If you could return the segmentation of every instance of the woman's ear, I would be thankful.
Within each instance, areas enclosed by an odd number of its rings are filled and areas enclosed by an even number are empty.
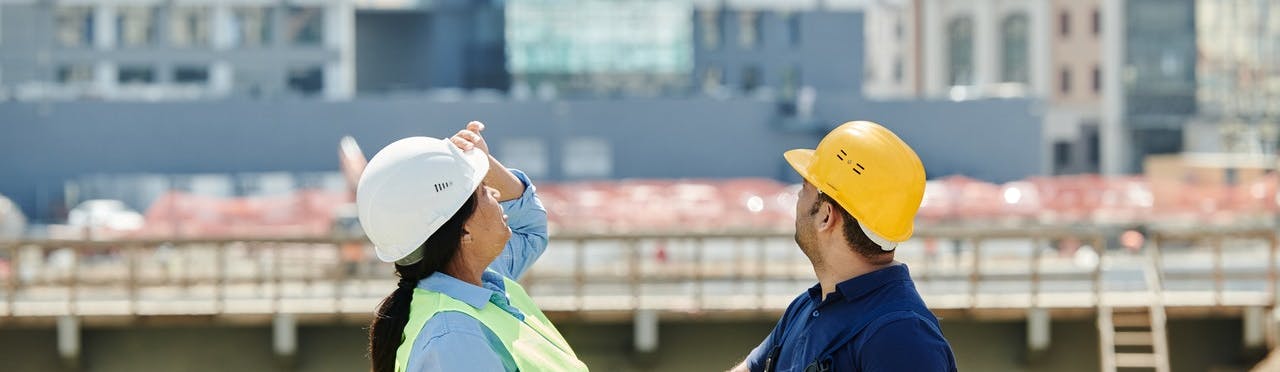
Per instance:
[[[473,236],[467,229],[464,225],[462,230],[461,243],[464,245],[470,244],[474,241]]]

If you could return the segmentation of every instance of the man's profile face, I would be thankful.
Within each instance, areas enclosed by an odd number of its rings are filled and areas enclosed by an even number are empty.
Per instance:
[[[795,240],[797,244],[806,255],[810,255],[811,250],[816,249],[816,229],[814,220],[821,205],[817,198],[818,190],[812,185],[806,181],[800,191],[798,196],[796,208],[795,233]]]

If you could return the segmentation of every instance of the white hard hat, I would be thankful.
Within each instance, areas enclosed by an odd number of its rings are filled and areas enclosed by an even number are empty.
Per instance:
[[[374,155],[360,177],[356,198],[360,223],[367,236],[375,246],[375,252],[380,260],[405,265],[419,261],[424,255],[417,249],[462,207],[481,183],[489,167],[488,156],[477,148],[464,152],[448,140],[425,137],[409,137],[391,143]]]

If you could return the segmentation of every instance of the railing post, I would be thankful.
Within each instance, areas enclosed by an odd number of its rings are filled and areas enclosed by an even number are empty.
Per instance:
[[[19,255],[22,246],[19,244],[13,244],[7,247],[10,251],[10,258],[8,274],[6,278],[6,303],[7,315],[11,318],[15,318],[15,306],[19,281],[18,277],[20,268],[19,265],[20,259]]]
[[[586,280],[585,275],[585,241],[581,238],[575,239],[574,266],[574,309],[581,313],[585,308],[585,284]]]
[[[67,315],[75,315],[77,307],[77,295],[79,282],[80,260],[83,248],[78,246],[73,246],[72,251],[69,279],[67,309]]]
[[[1104,305],[1104,295],[1103,262],[1105,246],[1103,244],[1104,238],[1100,236],[1093,236],[1093,248],[1096,252],[1097,256],[1097,261],[1094,265],[1092,277],[1092,285],[1095,305],[1100,308]],[[1077,250],[1084,247],[1078,247]]]
[[[694,288],[695,292],[694,301],[694,307],[695,311],[702,311],[704,307],[704,302],[705,282],[703,272],[704,269],[702,265],[705,247],[705,242],[703,237],[700,236],[694,239],[694,258],[693,262],[694,278]]]
[[[1214,298],[1214,304],[1217,306],[1222,306],[1223,302],[1224,280],[1223,271],[1222,243],[1223,235],[1212,235],[1213,264]]]
[[[141,279],[139,274],[138,259],[140,246],[136,244],[131,244],[125,247],[125,257],[127,268],[128,281],[127,286],[128,297],[127,302],[128,311],[129,315],[137,315],[139,312],[138,300],[139,302],[139,286]]]
[[[1041,286],[1040,269],[1040,265],[1042,254],[1042,238],[1038,233],[1033,237],[1032,244],[1032,251],[1030,267],[1030,294],[1029,303],[1031,308],[1035,309],[1039,308],[1040,302],[1040,292]]]
[[[1277,243],[1277,236],[1275,232],[1268,232],[1267,235],[1268,245],[1267,268],[1267,275],[1268,281],[1266,287],[1270,297],[1268,302],[1274,305],[1277,303],[1277,267],[1276,263]]]
[[[976,308],[981,277],[981,250],[982,238],[975,237],[971,239],[971,243],[973,246],[973,254],[970,279],[969,307],[971,310]]]
[[[334,249],[336,259],[335,272],[333,286],[333,305],[335,313],[342,313],[342,295],[344,292],[349,268],[353,271],[356,264],[352,262],[348,262],[344,254],[344,248],[349,243],[345,240],[335,240],[332,245]]]
[[[214,314],[222,314],[225,310],[226,289],[227,283],[226,275],[227,265],[227,243],[219,243],[215,245],[216,255],[214,276],[215,308]]]
[[[628,261],[628,278],[631,295],[631,300],[633,309],[641,309],[642,305],[640,289],[640,267],[642,256],[638,238],[628,238],[625,245],[627,247],[626,252],[630,257]]]
[[[758,251],[757,252],[756,268],[757,310],[764,311],[766,299],[767,265],[767,248],[766,238],[760,237],[756,239]]]
[[[283,256],[283,248],[281,244],[277,243],[272,243],[273,259],[272,278],[275,283],[273,294],[273,313],[277,314],[281,313],[282,307],[283,288],[284,282],[282,266]]]

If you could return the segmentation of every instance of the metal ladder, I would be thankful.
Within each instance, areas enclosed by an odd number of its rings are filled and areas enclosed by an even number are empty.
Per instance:
[[[1104,304],[1099,298],[1098,323],[1101,353],[1102,372],[1114,372],[1118,369],[1138,369],[1165,372],[1170,371],[1165,309],[1163,305],[1162,286],[1151,250],[1147,250],[1144,274],[1150,300],[1149,306],[1132,308],[1113,308]]]

